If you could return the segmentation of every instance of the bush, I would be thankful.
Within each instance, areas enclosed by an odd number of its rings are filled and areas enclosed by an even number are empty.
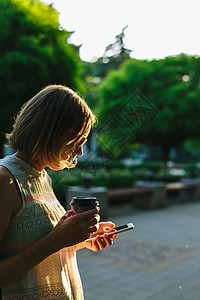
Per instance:
[[[90,166],[85,169],[83,163],[79,163],[75,169],[58,171],[54,172],[50,170],[48,172],[52,179],[53,187],[58,198],[62,197],[65,189],[69,186],[84,186],[84,181],[86,176],[90,174],[92,181],[92,186],[103,186],[109,188],[117,188],[124,187],[133,186],[135,181],[140,180],[151,180],[150,175],[151,172],[154,172],[154,178],[151,178],[156,181],[173,182],[178,181],[185,176],[187,177],[191,175],[192,170],[196,170],[196,176],[200,175],[200,169],[197,168],[197,164],[185,164],[186,176],[168,174],[164,177],[161,167],[162,163],[158,161],[145,161],[145,163],[141,165],[128,167],[125,166],[121,167],[121,161],[111,161],[106,163],[106,166],[99,163],[98,167],[94,169],[91,164],[87,165],[85,162],[85,166]]]
[[[159,171],[162,167],[162,162],[160,161],[144,161],[143,166],[142,164],[143,168],[144,168],[148,169],[156,173],[159,172]]]
[[[105,170],[101,170],[101,172],[97,172],[93,179],[93,184],[96,186],[105,186],[110,188],[114,188],[126,186],[132,186],[133,184],[133,176],[130,171],[131,170],[125,169],[126,170],[117,169],[113,169],[109,171],[109,172],[104,169]]]

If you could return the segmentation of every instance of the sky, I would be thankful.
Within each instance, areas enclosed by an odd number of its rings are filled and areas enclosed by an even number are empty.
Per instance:
[[[183,53],[194,55],[200,55],[200,19],[199,15],[200,9],[200,0],[103,0],[99,1],[95,0],[42,0],[42,2],[49,4],[53,2],[53,7],[60,13],[59,20],[62,27],[68,31],[76,31],[71,37],[69,41],[74,44],[78,45],[82,44],[80,51],[80,56],[82,60],[89,61],[93,61],[98,57],[102,56],[107,45],[112,44],[115,40],[115,36],[121,32],[123,27],[128,26],[125,32],[125,36],[124,40],[126,48],[132,50],[131,57],[138,59],[157,59],[172,55]]]

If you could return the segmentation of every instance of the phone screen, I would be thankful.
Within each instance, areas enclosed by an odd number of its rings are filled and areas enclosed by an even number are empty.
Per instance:
[[[134,229],[134,227],[133,223],[129,223],[127,224],[123,224],[125,225],[118,226],[114,228],[116,231],[108,233],[110,235],[121,233],[125,231],[127,231],[133,229]],[[94,239],[95,237],[91,238],[90,238],[85,241],[90,241]]]
[[[124,225],[118,226],[114,228],[114,229],[118,231],[119,230],[128,228],[128,225],[126,224]]]
[[[114,228],[116,231],[112,233],[113,232],[109,233],[109,235],[116,234],[126,231],[133,229],[134,229],[134,227],[133,223],[129,223],[127,224],[123,224],[125,225],[118,226]]]

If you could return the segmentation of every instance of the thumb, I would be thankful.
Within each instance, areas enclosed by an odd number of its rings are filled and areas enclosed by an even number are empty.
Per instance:
[[[106,229],[110,229],[115,227],[115,224],[113,222],[109,221],[107,222],[102,222],[100,223],[101,227],[101,229],[105,230]]]

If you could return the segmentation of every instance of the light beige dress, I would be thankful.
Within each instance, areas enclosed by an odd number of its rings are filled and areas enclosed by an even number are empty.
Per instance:
[[[48,234],[56,225],[65,212],[65,210],[56,198],[51,185],[51,180],[46,172],[41,173],[30,166],[18,157],[12,155],[0,160],[0,165],[5,166],[14,177],[18,185],[23,201],[23,205],[21,209],[11,220],[7,231],[0,245],[0,259],[4,259],[13,255],[32,245],[36,241]],[[22,278],[10,284],[2,289],[2,299],[4,300],[53,299],[83,300],[83,292],[76,260],[76,254],[73,247],[67,247],[51,255],[25,274]]]

